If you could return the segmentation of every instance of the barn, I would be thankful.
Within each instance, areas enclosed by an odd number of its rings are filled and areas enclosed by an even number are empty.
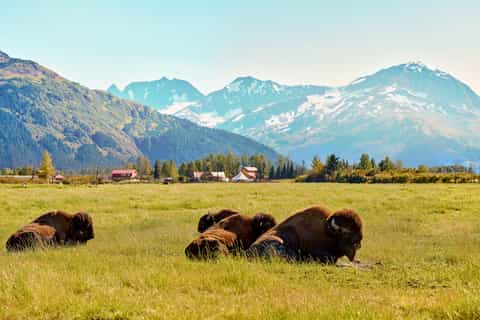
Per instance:
[[[131,180],[137,178],[137,171],[134,169],[114,169],[111,174],[111,179],[114,181],[118,181]]]

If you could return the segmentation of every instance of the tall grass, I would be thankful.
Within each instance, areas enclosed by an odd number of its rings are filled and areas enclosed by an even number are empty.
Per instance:
[[[43,212],[54,209],[72,211],[85,210],[93,215],[97,237],[85,246],[12,254],[0,249],[0,319],[323,319],[394,319],[398,318],[433,319],[479,319],[480,312],[480,185],[368,185],[275,183],[267,184],[110,185],[94,187],[52,186],[0,186],[0,239],[5,241],[11,233]],[[239,258],[223,258],[216,262],[192,262],[184,257],[183,249],[195,235],[198,218],[206,212],[226,207],[252,214],[259,211],[271,212],[279,221],[296,211],[312,204],[323,204],[333,209],[351,207],[360,212],[365,224],[365,238],[358,259],[365,261],[383,263],[367,270],[347,269],[309,263],[291,264],[278,261],[268,262],[249,262]]]

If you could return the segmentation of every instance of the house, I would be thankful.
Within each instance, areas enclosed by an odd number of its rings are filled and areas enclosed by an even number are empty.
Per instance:
[[[249,176],[245,175],[243,171],[241,170],[236,176],[232,178],[232,182],[251,182],[255,180]]]
[[[198,182],[203,181],[212,181],[227,182],[228,180],[226,176],[224,171],[214,171],[200,172],[197,171],[193,172],[193,180]]]
[[[215,172],[216,171],[212,171],[211,173],[210,171],[210,179],[214,181],[224,182],[228,181],[226,177],[225,172],[221,171]]]
[[[65,178],[64,176],[60,174],[56,174],[53,178],[54,183],[64,183],[62,182],[66,179]]]
[[[246,166],[242,168],[241,171],[244,175],[251,179],[256,180],[257,178],[258,173],[258,169],[256,167]]]
[[[192,177],[194,181],[200,182],[202,179],[202,175],[203,177],[204,172],[196,171],[193,172],[193,177]]]
[[[137,171],[134,169],[115,169],[112,171],[111,178],[114,181],[118,181],[131,180],[137,178]]]

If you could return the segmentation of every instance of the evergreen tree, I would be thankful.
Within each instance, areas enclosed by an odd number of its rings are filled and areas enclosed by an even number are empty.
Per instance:
[[[154,174],[154,179],[158,180],[159,178],[160,180],[161,172],[161,164],[159,160],[156,160],[154,164],[154,171],[153,176]]]
[[[275,169],[273,165],[270,167],[269,175],[269,179],[274,179],[275,177]]]
[[[39,168],[39,177],[48,180],[55,174],[55,167],[54,167],[52,159],[47,150],[43,154],[42,160],[41,164]]]
[[[371,162],[369,155],[365,153],[361,155],[360,160],[358,167],[360,169],[362,169],[367,170],[372,169],[372,165],[373,157]]]
[[[182,163],[179,168],[178,171],[179,175],[182,176],[187,176],[187,165],[184,163]]]
[[[186,175],[191,178],[193,178],[194,172],[197,171],[197,166],[196,168],[195,162],[192,161],[187,164]]]
[[[332,154],[327,157],[327,158],[325,166],[326,172],[327,174],[331,176],[340,169],[340,159],[334,154]]]
[[[389,171],[394,169],[395,167],[394,163],[393,162],[387,155],[383,160],[379,162],[379,167],[381,171]]]
[[[320,159],[317,155],[315,155],[312,160],[311,166],[314,173],[320,173],[324,166]]]

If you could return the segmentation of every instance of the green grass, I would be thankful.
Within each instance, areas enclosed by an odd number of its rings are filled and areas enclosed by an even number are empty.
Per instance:
[[[93,215],[97,237],[86,246],[13,254],[0,249],[0,319],[320,319],[396,319],[403,318],[426,319],[480,319],[480,185],[370,185],[277,183],[269,184],[111,185],[95,187],[30,186],[0,186],[0,238],[4,243],[9,235],[41,213],[54,209],[71,211],[86,210]],[[250,214],[260,211],[272,213],[279,221],[296,211],[312,204],[323,204],[333,209],[351,207],[358,211],[364,220],[365,236],[358,258],[366,262],[383,262],[368,271],[307,263],[291,264],[280,262],[249,262],[239,258],[224,258],[217,262],[191,262],[184,257],[183,249],[196,234],[196,225],[200,215],[224,207],[237,209]]]

